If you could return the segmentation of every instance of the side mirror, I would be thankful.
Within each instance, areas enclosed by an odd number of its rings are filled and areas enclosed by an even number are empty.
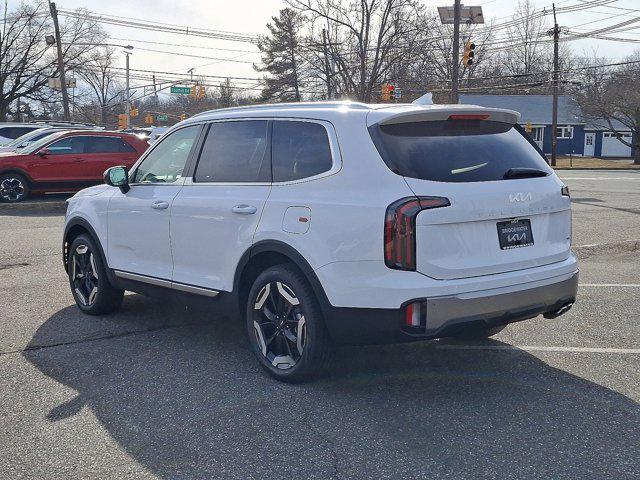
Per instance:
[[[46,148],[43,148],[37,152],[37,155],[41,157],[42,158],[50,154],[51,154],[51,152],[50,150]]]
[[[103,175],[104,183],[108,185],[113,186],[120,188],[121,192],[126,194],[130,189],[128,178],[128,172],[126,166],[115,166],[106,170]]]

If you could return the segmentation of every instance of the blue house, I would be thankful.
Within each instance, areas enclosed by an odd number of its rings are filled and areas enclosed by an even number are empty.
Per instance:
[[[604,120],[587,124],[581,119],[579,106],[568,96],[560,95],[558,101],[558,122],[557,134],[559,155],[568,155],[606,157],[632,157],[632,149],[619,141]],[[520,112],[521,116],[520,122],[522,126],[531,125],[531,137],[541,148],[545,154],[551,154],[552,132],[552,95],[485,95],[461,94],[459,103],[509,109]],[[630,144],[632,139],[632,132],[619,123],[613,125]]]

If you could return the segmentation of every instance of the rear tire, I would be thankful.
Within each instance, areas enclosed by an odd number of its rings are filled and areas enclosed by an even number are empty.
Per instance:
[[[8,173],[6,174],[0,175],[0,201],[7,203],[15,203],[20,202],[28,198],[30,191],[29,183],[25,177],[19,174]]]
[[[78,307],[85,313],[92,315],[98,315],[110,313],[118,309],[123,301],[124,291],[113,287],[110,282],[98,248],[95,242],[89,235],[83,234],[74,239],[68,251],[68,273],[71,291]]]
[[[249,293],[246,308],[246,322],[249,339],[252,349],[262,367],[271,375],[278,380],[291,383],[304,381],[318,375],[326,369],[330,361],[332,350],[332,343],[324,323],[321,310],[312,288],[302,273],[292,266],[284,264],[268,268],[257,277]]]
[[[506,328],[507,325],[499,325],[499,326],[476,329],[463,332],[456,335],[455,338],[466,340],[479,340],[489,338],[499,333]]]

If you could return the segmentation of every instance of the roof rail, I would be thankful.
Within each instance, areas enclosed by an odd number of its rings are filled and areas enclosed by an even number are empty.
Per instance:
[[[347,106],[351,108],[365,110],[371,109],[370,105],[361,102],[341,101],[323,101],[319,102],[307,102],[285,103],[263,104],[241,106],[209,110],[194,115],[190,118],[198,117],[207,114],[221,112],[229,112],[249,110],[267,110],[283,108],[334,108],[340,106]]]

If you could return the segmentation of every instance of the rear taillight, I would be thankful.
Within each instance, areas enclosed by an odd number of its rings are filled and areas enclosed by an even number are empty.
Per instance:
[[[570,197],[570,193],[569,188],[568,186],[564,186],[561,188],[561,192],[562,196]]]
[[[406,197],[395,202],[388,207],[386,213],[384,231],[384,254],[386,266],[393,269],[404,270],[416,270],[416,246],[415,223],[417,215],[421,210],[450,206],[449,199],[442,197]]]

